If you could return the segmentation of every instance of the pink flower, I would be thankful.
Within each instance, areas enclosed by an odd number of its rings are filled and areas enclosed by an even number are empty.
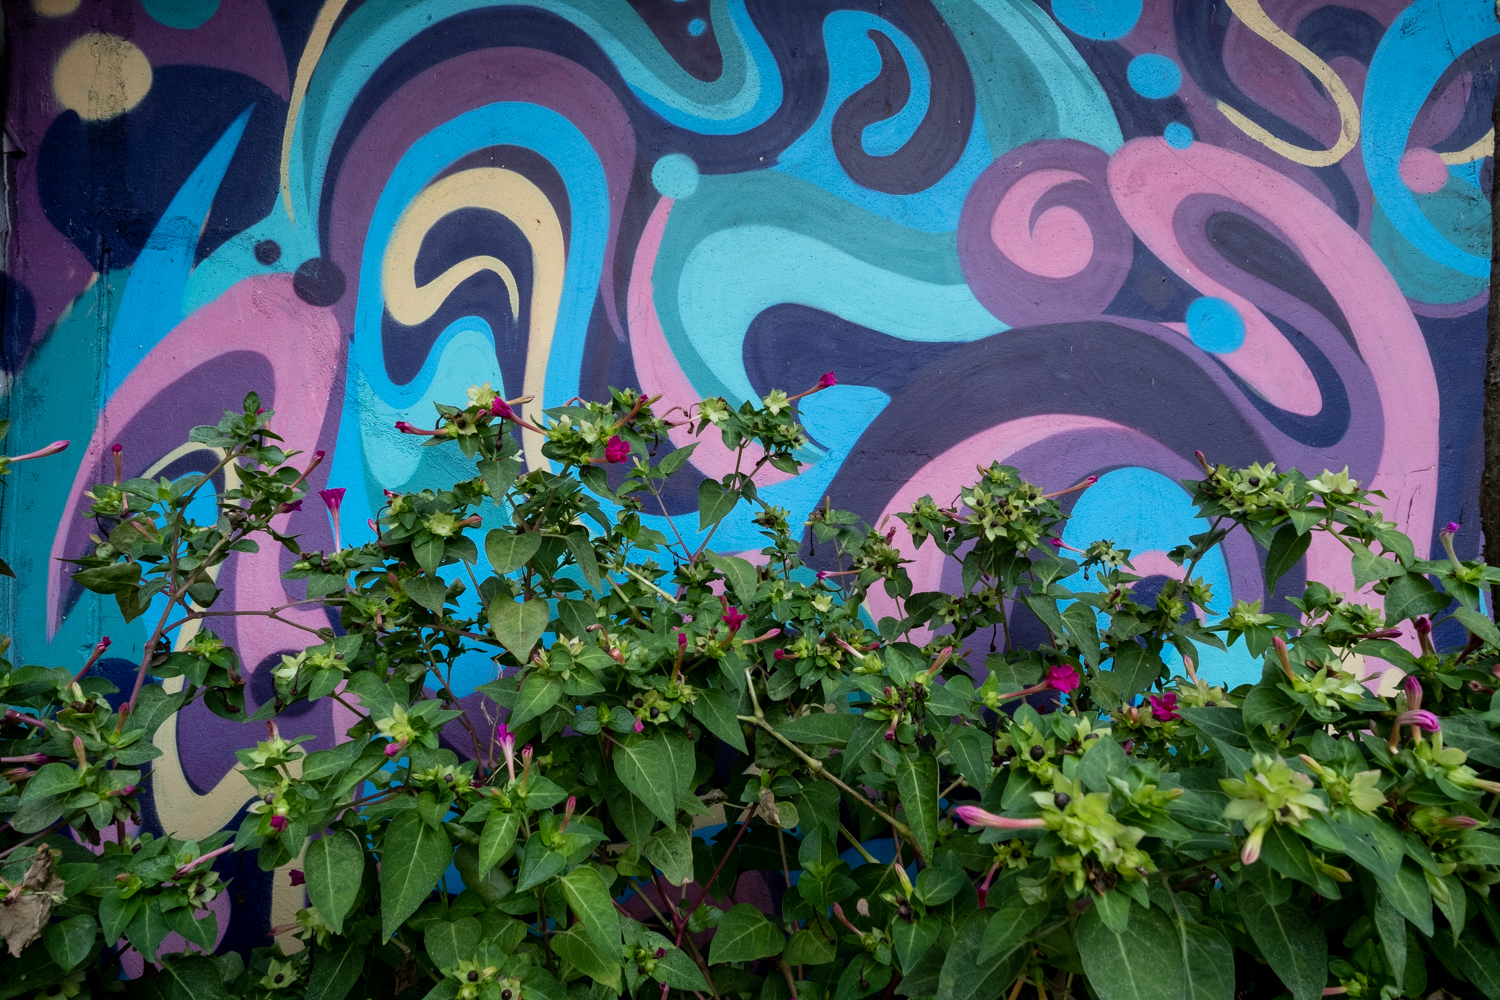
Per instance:
[[[820,389],[831,387],[837,384],[837,379],[833,371],[829,371],[820,377],[817,383],[817,388]]]
[[[1432,628],[1430,621],[1426,616],[1420,616],[1414,620],[1414,624],[1415,630],[1419,636],[1425,636],[1430,635]]]
[[[66,440],[60,440],[52,443],[43,448],[21,455],[10,458],[9,462],[17,462],[46,457],[56,454],[66,449],[70,442]]]
[[[287,817],[277,814],[273,814],[270,818],[269,823],[273,831],[279,833],[285,830],[288,824]]]
[[[637,717],[634,723],[633,731],[638,734],[643,732],[644,728],[644,725],[641,719]]]
[[[605,458],[608,463],[615,464],[624,462],[631,453],[631,445],[618,435],[614,435],[608,442],[605,449]]]
[[[266,411],[266,409],[262,407],[263,408],[258,408],[255,412],[256,416],[263,415]]]
[[[116,455],[120,454],[123,450],[123,445],[119,443],[116,443],[111,446],[111,452]]]
[[[779,648],[774,651],[773,658],[777,660],[780,660],[788,658],[788,654],[782,649]]]
[[[1460,530],[1461,526],[1458,522],[1448,522],[1442,532],[1451,535],[1455,534]]]
[[[302,870],[292,869],[288,871],[289,879],[289,884],[293,887],[305,885],[306,881],[305,874]]]
[[[1423,698],[1423,689],[1419,679],[1414,675],[1408,675],[1403,682],[1403,690],[1406,696],[1408,710],[1414,711],[1420,709]]]
[[[498,396],[492,401],[490,408],[490,412],[492,416],[504,419],[514,419],[515,415],[513,410],[509,404],[503,399]]]
[[[729,606],[722,618],[731,633],[736,633],[747,619],[746,615],[740,612],[735,607]]]
[[[1438,732],[1441,728],[1439,720],[1432,712],[1425,710],[1409,710],[1398,715],[1395,720],[1395,726],[1411,725],[1428,732]]]
[[[515,780],[515,736],[505,723],[501,722],[496,729],[496,738],[504,756],[508,773],[511,780]]]
[[[821,570],[816,573],[816,579],[820,581],[826,580],[832,575],[830,571],[825,570]]]
[[[302,499],[296,501],[283,503],[278,508],[278,513],[287,513],[297,511],[301,511],[302,507]]]
[[[1057,537],[1053,537],[1048,540],[1048,544],[1055,548],[1059,549],[1063,547],[1064,543],[1062,539]]]
[[[685,649],[688,643],[688,638],[684,632],[678,630],[677,635],[677,644],[680,650]]]
[[[1166,692],[1161,695],[1150,695],[1149,700],[1153,717],[1158,721],[1179,721],[1181,717],[1177,712],[1177,694],[1173,692]]]
[[[1045,826],[1045,822],[1042,818],[1015,819],[995,814],[974,806],[960,806],[955,809],[955,813],[959,820],[971,826],[1013,830],[1022,829],[1039,828]]]
[[[1066,693],[1073,691],[1080,685],[1080,677],[1072,664],[1064,664],[1048,668],[1046,686],[1051,689]]]
[[[319,494],[327,506],[329,511],[332,523],[334,548],[338,551],[342,549],[340,533],[340,511],[343,498],[346,492],[345,488],[329,488],[321,490]]]

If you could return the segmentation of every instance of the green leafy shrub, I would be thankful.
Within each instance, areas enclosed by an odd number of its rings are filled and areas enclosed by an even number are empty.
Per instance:
[[[1065,490],[1051,494],[994,464],[947,504],[926,496],[900,517],[913,541],[958,562],[961,593],[915,592],[892,531],[825,507],[800,526],[758,495],[755,478],[767,465],[794,474],[805,438],[784,392],[732,409],[720,398],[664,415],[633,390],[532,416],[480,386],[429,430],[397,426],[474,461],[474,475],[445,489],[387,495],[370,542],[313,553],[271,523],[303,499],[317,462],[284,453],[257,398],[192,436],[238,471],[212,525],[193,523],[186,510],[207,478],[103,483],[91,493],[101,532],[73,578],[152,626],[133,692],[114,711],[108,683],[79,670],[3,666],[4,772],[0,999],[25,993],[462,1000],[605,1000],[620,994],[782,1000],[1062,998],[1222,1000],[1238,997],[1500,995],[1500,913],[1489,889],[1500,879],[1495,681],[1500,635],[1479,602],[1500,571],[1455,556],[1426,561],[1349,476],[1210,466],[1188,486],[1208,528],[1169,554],[1183,572],[1148,598],[1126,552],[1102,540],[1081,551],[1060,544]],[[200,843],[125,834],[161,722],[199,696],[222,717],[266,721],[268,738],[238,755],[254,798],[242,826]],[[237,656],[208,628],[219,615],[215,568],[261,540],[293,553],[288,574],[339,623],[273,669],[274,696],[247,717]],[[264,870],[294,865],[312,903],[296,917],[303,950],[209,957],[216,919],[202,908],[222,887],[209,859],[252,850]],[[1236,528],[1263,547],[1269,590],[1321,536],[1348,549],[1356,597],[1310,581],[1288,615],[1239,601],[1214,625],[1204,613],[1216,599],[1195,568]],[[697,517],[669,516],[664,489],[698,445],[665,446],[681,430],[718,437],[737,471],[699,484]],[[358,719],[338,746],[308,754],[274,722],[288,707],[334,697]],[[1196,674],[1197,648],[1241,644],[1265,664],[1261,681],[1226,691]],[[708,548],[719,524],[743,503],[765,537],[758,564]],[[494,660],[494,678],[461,702],[451,682],[458,659],[478,649]],[[1451,616],[1472,636],[1463,649],[1435,650],[1432,623]],[[123,941],[154,963],[149,977],[119,981]],[[1010,634],[1021,613],[1045,626],[1047,643],[1020,649]],[[872,621],[867,596],[879,586],[904,616]],[[522,437],[554,466],[522,471]],[[169,929],[192,943],[183,955],[157,953]],[[1398,669],[1394,695],[1378,694],[1377,667]],[[342,490],[324,490],[337,538]],[[809,534],[827,570],[803,561]]]

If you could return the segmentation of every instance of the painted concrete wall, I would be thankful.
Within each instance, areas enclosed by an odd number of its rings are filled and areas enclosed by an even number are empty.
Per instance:
[[[802,388],[831,368],[841,383],[802,408],[815,443],[807,473],[763,492],[800,516],[826,496],[873,522],[926,492],[947,499],[978,463],[1003,459],[1050,488],[1102,475],[1075,507],[1068,541],[1113,537],[1148,575],[1172,568],[1162,553],[1194,528],[1177,478],[1193,474],[1195,448],[1225,462],[1342,469],[1387,494],[1389,515],[1427,548],[1438,524],[1461,520],[1460,549],[1477,550],[1476,502],[1497,25],[1492,0],[1176,0],[304,0],[15,0],[6,3],[11,216],[2,341],[12,453],[70,437],[63,456],[18,467],[4,483],[0,552],[21,578],[3,589],[3,623],[25,661],[74,662],[104,633],[116,640],[106,671],[129,672],[144,630],[68,583],[59,561],[89,544],[81,493],[108,473],[108,447],[122,442],[127,474],[186,475],[210,459],[178,444],[253,387],[266,395],[291,446],[328,449],[327,483],[348,487],[344,525],[360,526],[382,491],[440,482],[453,467],[392,429],[481,381],[554,404],[631,383],[676,403]],[[151,822],[204,834],[233,819],[247,795],[229,751],[254,736],[195,709],[163,736]],[[252,945],[292,894],[245,870],[227,934]],[[285,600],[275,555],[238,558],[221,576],[228,602],[258,608]],[[1266,597],[1254,551],[1240,538],[1207,568],[1220,604]],[[231,633],[251,668],[295,643],[297,634],[244,620]],[[1208,672],[1233,681],[1258,669],[1240,656],[1205,654]],[[321,510],[288,515],[313,546],[329,542]],[[759,547],[754,527],[741,521],[717,536],[725,549]],[[1313,550],[1307,572],[1337,584],[1338,551]],[[333,721],[319,708],[290,725],[333,740]],[[706,447],[694,458],[703,474],[722,474],[720,456]],[[462,687],[488,679],[489,663],[478,659]]]

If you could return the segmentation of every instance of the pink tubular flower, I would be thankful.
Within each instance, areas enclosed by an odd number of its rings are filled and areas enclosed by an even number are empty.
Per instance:
[[[515,413],[509,404],[503,399],[497,395],[490,405],[490,415],[503,419],[515,419]]]
[[[289,877],[289,884],[293,887],[305,885],[306,881],[305,874],[302,870],[294,869],[290,869],[288,873]]]
[[[320,496],[328,507],[332,523],[334,547],[336,551],[342,549],[340,533],[340,509],[346,490],[342,487],[337,488],[329,488],[319,491]]]
[[[389,758],[398,758],[402,753],[406,745],[406,740],[400,740],[402,741],[389,743],[385,746],[383,752]]]
[[[778,648],[774,651],[773,658],[777,660],[782,660],[788,658],[786,651],[780,648]]]
[[[1073,665],[1065,663],[1060,665],[1048,668],[1046,683],[1046,687],[1066,694],[1076,689],[1080,683],[1079,675]]]
[[[269,822],[273,831],[279,833],[285,830],[288,824],[287,817],[277,814],[273,814],[270,818]]]
[[[1181,716],[1177,712],[1177,694],[1173,692],[1166,692],[1161,695],[1149,695],[1152,717],[1161,722],[1181,720]]]
[[[56,454],[66,449],[71,443],[67,440],[58,440],[40,449],[8,459],[11,463],[46,457]]]
[[[611,464],[623,463],[631,453],[631,445],[618,435],[614,435],[606,444],[605,453],[606,461]]]
[[[282,503],[278,509],[278,513],[288,513],[301,510],[303,501],[298,499],[297,501]]]
[[[1423,698],[1423,689],[1419,679],[1414,675],[1408,675],[1404,680],[1402,686],[1406,698],[1408,711],[1420,710]]]
[[[634,721],[633,731],[638,734],[642,733],[644,730],[644,725],[642,719],[638,717]]]
[[[1053,537],[1048,540],[1049,545],[1056,549],[1060,549],[1063,547],[1064,543],[1062,539],[1058,537]]]
[[[111,646],[113,640],[108,636],[103,636],[97,643],[94,651],[96,656],[100,654]]]
[[[1258,827],[1250,832],[1242,849],[1240,857],[1243,864],[1248,865],[1254,864],[1260,856],[1263,839],[1265,835],[1267,827]]]
[[[1435,821],[1436,825],[1445,828],[1465,830],[1475,828],[1480,825],[1478,821],[1468,816],[1456,815],[1441,818]]]
[[[515,737],[506,724],[502,722],[496,727],[496,738],[503,754],[510,779],[514,782],[515,776]]]
[[[955,809],[956,818],[971,826],[1011,830],[1038,828],[1045,826],[1045,821],[1040,818],[1015,819],[995,814],[975,806],[960,806]]]
[[[819,377],[817,384],[817,388],[821,390],[831,387],[837,384],[837,379],[834,371],[830,371]]]
[[[816,573],[816,579],[820,581],[826,580],[832,575],[830,571],[825,570],[821,570]]]
[[[394,425],[397,430],[404,434],[414,435],[431,436],[441,435],[443,431],[436,429],[427,429],[419,428],[405,421],[397,421]]]
[[[726,610],[722,618],[731,633],[736,633],[748,617],[733,606],[729,606]]]
[[[1440,731],[1441,727],[1438,719],[1432,712],[1425,710],[1407,710],[1396,717],[1395,724],[1398,728],[1404,725],[1411,725],[1430,733]]]

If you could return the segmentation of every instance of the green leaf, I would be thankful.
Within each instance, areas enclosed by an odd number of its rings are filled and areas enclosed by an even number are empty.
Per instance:
[[[620,920],[607,886],[598,871],[592,867],[582,866],[569,873],[561,879],[563,891],[571,908],[595,942],[608,953],[618,952],[622,945]]]
[[[508,726],[517,727],[543,714],[554,707],[562,693],[562,684],[559,679],[551,675],[532,672],[522,682],[517,701],[506,721]]]
[[[679,990],[707,992],[708,987],[702,973],[690,958],[680,949],[673,947],[667,947],[665,956],[657,961],[657,967],[652,976],[659,981]]]
[[[510,854],[514,846],[520,825],[520,818],[518,814],[506,811],[494,810],[487,817],[480,838],[477,876],[482,878],[497,864],[505,860]]]
[[[83,569],[73,574],[72,579],[86,589],[97,593],[112,595],[130,591],[137,587],[141,578],[140,564],[133,562],[116,562],[106,566]]]
[[[1184,961],[1184,1000],[1236,1000],[1234,950],[1216,930],[1202,925],[1179,920],[1179,929]]]
[[[552,936],[551,945],[554,952],[589,978],[598,983],[607,985],[617,992],[620,988],[621,980],[620,958],[602,950],[586,932],[582,926],[576,924],[563,933]]]
[[[898,793],[905,811],[906,821],[916,845],[925,860],[932,860],[938,825],[938,767],[936,759],[932,755],[905,753],[896,766],[896,780]]]
[[[435,613],[441,614],[444,606],[448,585],[440,577],[423,575],[409,578],[402,581],[402,587],[413,600]]]
[[[786,942],[785,934],[774,925],[753,905],[741,903],[730,908],[720,920],[709,952],[709,964],[746,961],[772,957],[780,954]]]
[[[1401,563],[1393,560],[1381,558],[1367,548],[1361,545],[1355,545],[1352,557],[1352,565],[1356,589],[1361,589],[1366,585],[1374,581],[1387,579],[1405,571]]]
[[[1126,777],[1130,768],[1130,761],[1117,741],[1107,735],[1091,742],[1079,762],[1077,777],[1090,792],[1109,792],[1113,789],[1108,780],[1113,777]]]
[[[98,923],[91,914],[80,914],[49,926],[44,930],[43,938],[47,952],[58,966],[65,971],[70,971],[85,960],[92,949],[98,933]]]
[[[813,745],[842,745],[848,742],[853,732],[858,717],[849,713],[814,712],[808,715],[786,720],[775,727],[777,732],[792,742]]]
[[[679,448],[675,448],[660,460],[654,471],[659,477],[669,477],[685,464],[699,443],[695,441]]]
[[[1301,900],[1291,899],[1273,906],[1255,885],[1245,882],[1238,891],[1237,899],[1244,922],[1253,940],[1283,984],[1296,1000],[1314,1000],[1321,997],[1327,976],[1328,957],[1326,934],[1307,912]]]
[[[546,630],[550,619],[550,607],[545,599],[520,601],[503,594],[493,599],[488,608],[488,620],[497,639],[519,662],[526,662],[532,649]]]
[[[1185,967],[1179,937],[1168,918],[1155,908],[1132,910],[1127,927],[1118,932],[1108,928],[1095,907],[1087,910],[1079,920],[1075,939],[1089,984],[1102,1000],[1183,1000],[1185,993]]]
[[[152,983],[157,997],[161,1000],[230,1000],[224,985],[220,965],[212,958],[204,956],[186,956],[164,961],[162,969]]]
[[[1234,746],[1243,748],[1248,746],[1243,717],[1240,709],[1225,707],[1187,707],[1178,709],[1184,719],[1194,728],[1210,739],[1217,739]]]
[[[833,961],[836,956],[836,948],[834,943],[827,940],[820,931],[809,928],[797,931],[792,936],[786,947],[785,959],[791,966],[804,965],[823,965]],[[919,925],[898,922],[893,929],[893,938],[899,938],[903,929],[909,929]]]
[[[1474,986],[1478,988],[1490,1000],[1500,1000],[1500,947],[1476,934],[1471,933],[1459,937],[1453,944],[1460,968]]]
[[[518,569],[535,556],[541,545],[542,537],[540,532],[515,532],[502,529],[495,529],[488,532],[485,539],[485,553],[493,571],[500,576],[504,576]]]
[[[425,925],[423,941],[426,951],[436,967],[441,971],[448,972],[457,967],[460,963],[474,958],[481,938],[481,924],[472,915],[453,921],[436,921]]]
[[[1144,691],[1156,680],[1161,671],[1162,663],[1160,656],[1132,639],[1123,642],[1115,649],[1111,669],[1097,674],[1096,685],[1111,695],[1117,703],[1123,703]]]
[[[694,872],[693,864],[692,835],[686,824],[678,827],[667,826],[660,829],[645,843],[644,855],[661,871],[666,879],[674,885],[682,885],[693,878]]]
[[[1405,573],[1394,578],[1388,583],[1384,601],[1384,606],[1388,626],[1395,626],[1406,619],[1435,614],[1445,609],[1451,601],[1448,595],[1440,592],[1421,574]]]
[[[1300,533],[1292,524],[1281,526],[1273,538],[1266,557],[1265,575],[1268,592],[1274,591],[1277,582],[1302,559],[1308,550],[1312,539],[1311,533]]]
[[[1378,893],[1373,914],[1375,927],[1381,940],[1388,964],[1398,985],[1400,987],[1407,960],[1407,944],[1408,938],[1407,921],[1383,894]]]
[[[126,929],[125,936],[147,961],[155,962],[157,949],[170,930],[163,915],[160,905],[160,897],[153,897],[144,904]]]
[[[1431,894],[1423,874],[1411,863],[1405,861],[1397,871],[1395,879],[1387,879],[1376,875],[1381,897],[1385,899],[1420,931],[1430,938],[1434,932]]]
[[[1500,630],[1488,616],[1469,608],[1461,606],[1455,610],[1454,615],[1471,633],[1487,644],[1493,647],[1500,647]]]
[[[344,1000],[351,990],[364,970],[367,954],[365,947],[350,939],[339,939],[330,950],[314,945],[312,951],[312,965],[305,1000]]]
[[[739,705],[737,697],[723,690],[711,688],[699,688],[690,707],[690,713],[715,736],[742,753],[749,752],[737,717]]]
[[[705,554],[710,565],[724,576],[734,595],[742,605],[749,605],[754,603],[758,587],[758,572],[755,566],[745,559],[735,556],[724,556],[709,552]]]
[[[211,952],[217,937],[217,915],[209,910],[203,918],[195,918],[193,911],[185,906],[163,911],[168,927],[189,942],[196,945],[205,952]]]
[[[948,735],[948,749],[958,773],[974,788],[982,790],[989,784],[991,768],[990,758],[993,751],[993,738],[987,733],[973,726],[963,726],[955,729]]]
[[[382,940],[389,940],[405,920],[425,902],[452,861],[452,847],[445,830],[430,827],[415,810],[406,810],[397,815],[387,828],[382,847],[380,882],[381,896]]]
[[[567,534],[564,540],[586,582],[592,587],[597,589],[601,587],[603,581],[590,537],[586,531],[575,531]]]
[[[118,942],[145,902],[139,895],[123,898],[117,892],[109,892],[99,902],[99,917],[105,942],[111,946]]]
[[[917,898],[928,906],[938,906],[953,898],[970,881],[962,868],[941,866],[923,868],[917,877],[914,888]]]
[[[976,957],[979,962],[986,962],[992,959],[1005,956],[1025,943],[1031,933],[1039,926],[1047,911],[1045,907],[1003,907],[995,912],[984,932]]]
[[[944,957],[941,948],[929,952],[943,957],[933,1000],[991,1000],[1003,996],[1023,967],[1027,955],[1024,949],[1017,948],[997,956],[981,960],[979,955],[992,911],[982,910],[970,915],[959,928]]]
[[[719,522],[733,510],[739,499],[739,492],[727,492],[718,481],[711,479],[704,479],[699,487],[699,531],[705,530]]]
[[[412,539],[412,551],[420,568],[428,574],[434,574],[444,558],[446,545],[442,537],[429,534],[424,530]]]
[[[518,871],[518,881],[516,891],[524,891],[532,888],[559,873],[566,867],[566,855],[548,848],[541,837],[535,836],[528,840],[523,851]]]
[[[79,772],[73,765],[60,762],[52,762],[44,765],[27,781],[20,800],[23,804],[33,802],[71,791],[79,787]]]
[[[675,779],[671,758],[664,741],[649,739],[638,734],[616,747],[613,757],[616,774],[624,785],[658,817],[670,826],[675,824],[676,804],[680,799],[675,793]]]
[[[493,502],[498,506],[503,505],[507,494],[515,479],[520,467],[519,458],[511,457],[497,461],[486,459],[477,463],[477,469],[489,490]]]
[[[354,903],[362,882],[365,862],[364,850],[357,836],[351,831],[345,830],[316,839],[307,847],[303,865],[309,899],[335,934],[343,934],[343,922]]]

